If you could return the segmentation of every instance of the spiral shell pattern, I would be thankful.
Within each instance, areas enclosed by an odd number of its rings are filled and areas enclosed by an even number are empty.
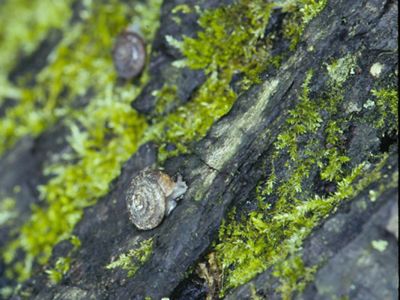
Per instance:
[[[117,37],[113,51],[113,57],[114,65],[118,74],[120,78],[130,79],[140,74],[145,64],[146,58],[146,53],[145,44],[141,37],[137,34],[133,32],[129,31],[125,31]]]
[[[166,207],[166,197],[161,187],[158,182],[159,175],[159,171],[144,170],[132,180],[131,184],[127,191],[126,198],[127,205],[130,217],[130,219],[138,229],[145,230],[153,229],[161,223],[165,215]]]

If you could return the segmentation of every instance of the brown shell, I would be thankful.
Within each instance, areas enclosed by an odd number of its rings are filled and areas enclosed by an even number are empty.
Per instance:
[[[138,229],[147,230],[157,227],[162,221],[165,215],[166,209],[166,196],[164,191],[159,183],[160,176],[164,176],[163,172],[146,169],[133,178],[126,194],[126,200],[129,213],[130,219]]]
[[[113,59],[114,65],[119,77],[126,79],[130,79],[140,74],[144,67],[146,60],[146,51],[145,44],[142,38],[137,34],[133,32],[129,31],[124,31],[117,37],[113,51]]]

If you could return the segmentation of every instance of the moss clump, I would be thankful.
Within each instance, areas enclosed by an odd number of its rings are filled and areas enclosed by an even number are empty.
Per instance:
[[[88,4],[83,11],[84,21],[69,26],[64,29],[64,37],[50,56],[49,63],[35,78],[35,87],[30,87],[22,82],[20,87],[21,96],[18,100],[17,105],[8,109],[4,118],[0,119],[0,154],[10,147],[23,136],[28,135],[36,136],[57,120],[71,114],[76,110],[72,104],[78,97],[84,97],[90,88],[94,93],[101,92],[102,88],[115,81],[115,74],[111,60],[110,51],[114,37],[126,24],[129,9],[128,5],[122,5],[112,0],[111,3],[102,5]],[[64,7],[66,16],[71,14],[69,7]]]
[[[70,267],[71,259],[70,257],[58,257],[54,268],[50,270],[46,270],[46,272],[51,283],[56,284],[60,282],[65,274],[69,271]]]
[[[291,14],[291,18],[285,18],[284,21],[283,32],[285,37],[291,41],[290,48],[291,50],[295,49],[307,24],[321,12],[326,6],[328,1],[326,0],[298,0],[294,1],[288,0],[280,4],[283,12],[287,12]]]
[[[70,267],[71,259],[71,255],[78,250],[81,245],[79,238],[73,235],[72,237],[71,235],[70,241],[73,247],[71,249],[66,257],[58,257],[55,264],[54,268],[45,271],[48,275],[49,281],[54,284],[58,284],[62,279],[65,274],[69,271]]]
[[[305,267],[305,266],[301,257],[295,255],[285,260],[274,268],[273,275],[280,279],[280,285],[277,289],[277,292],[279,292],[284,300],[288,300],[292,298],[292,294],[297,291],[301,291],[305,288],[307,283],[311,282],[314,278],[314,275],[317,269],[317,266],[309,267]]]
[[[17,64],[21,57],[31,54],[45,37],[49,30],[55,28],[61,29],[65,27],[71,15],[70,7],[72,0],[61,1],[41,0],[5,0],[0,5],[0,44],[2,45],[0,49],[0,106],[3,102],[4,98],[8,97],[16,99],[20,97],[21,93],[20,89],[8,80],[8,72]]]
[[[383,88],[381,89],[374,89],[371,91],[375,99],[377,114],[381,117],[373,123],[376,127],[381,129],[385,128],[389,131],[395,130],[397,133],[398,129],[398,93],[397,89],[391,88]]]
[[[263,44],[262,38],[269,19],[270,13],[273,5],[262,1],[255,1],[241,0],[232,5],[198,13],[200,13],[199,23],[203,30],[199,32],[196,38],[192,38],[184,36],[182,42],[167,36],[168,41],[182,52],[185,57],[183,61],[175,62],[175,66],[187,66],[193,69],[202,69],[208,77],[206,81],[199,89],[193,100],[178,109],[159,121],[148,135],[148,139],[154,139],[161,144],[159,156],[161,161],[171,156],[188,151],[188,144],[203,137],[214,121],[218,119],[229,111],[237,96],[231,88],[230,83],[234,74],[243,73],[246,77],[243,82],[249,81],[255,82],[259,73],[268,65],[268,53]],[[165,149],[167,144],[175,144],[177,150],[168,153]],[[241,25],[241,30],[237,31],[238,21]]]
[[[342,201],[353,198],[370,184],[381,177],[380,171],[387,159],[387,155],[374,157],[378,162],[374,167],[363,163],[351,169],[347,164],[349,160],[342,147],[340,136],[349,126],[348,117],[342,114],[341,106],[343,102],[342,86],[350,75],[356,60],[346,57],[337,61],[350,63],[339,63],[340,67],[329,65],[327,69],[330,76],[327,85],[327,91],[314,99],[310,99],[310,85],[312,78],[312,72],[307,73],[297,105],[289,112],[289,116],[274,144],[275,149],[271,156],[270,171],[267,179],[260,182],[256,189],[256,197],[259,207],[245,216],[231,217],[222,225],[215,248],[220,265],[223,269],[225,281],[221,296],[229,289],[243,284],[259,273],[272,267],[274,276],[278,277],[282,285],[276,289],[286,299],[290,299],[292,293],[302,290],[315,272],[316,267],[306,267],[301,259],[301,248],[302,242],[322,220],[331,214]],[[313,183],[307,182],[308,187],[311,183],[311,188],[303,189],[307,178],[317,169],[321,181],[333,181],[338,189],[322,197],[313,191]],[[321,141],[321,133],[325,137]]]
[[[17,211],[15,210],[16,200],[10,197],[6,197],[0,201],[0,227],[7,224],[17,216]]]
[[[272,9],[281,8],[287,12],[286,20],[292,20],[290,24],[294,27],[302,28],[325,7],[326,1],[307,0],[282,2],[278,1],[267,2],[263,1],[238,0],[234,4],[211,10],[201,11],[197,10],[200,15],[199,23],[203,30],[198,33],[196,38],[185,37],[180,41],[170,36],[166,37],[167,41],[181,51],[185,58],[174,63],[177,67],[186,66],[190,68],[204,70],[208,78],[198,91],[193,100],[161,120],[148,135],[148,139],[156,139],[160,144],[159,160],[162,161],[171,156],[189,151],[189,143],[203,137],[214,121],[218,119],[229,111],[237,97],[230,84],[235,74],[241,74],[240,86],[241,90],[245,90],[253,84],[259,82],[259,74],[270,66],[279,67],[283,55],[272,56],[269,51],[273,46],[273,38],[264,36]],[[171,152],[166,151],[166,144],[174,144],[177,148]],[[288,35],[290,39],[301,36],[302,30]],[[185,6],[184,12],[193,10]],[[295,42],[291,49],[295,49]]]
[[[128,84],[116,87],[110,53],[113,37],[128,24],[126,20],[133,16],[133,23],[139,24],[146,40],[151,43],[157,24],[161,0],[150,0],[145,4],[140,3],[132,7],[124,2],[114,0],[106,3],[84,2],[85,7],[81,13],[82,21],[68,27],[62,40],[51,55],[49,65],[38,74],[34,88],[29,90],[22,85],[23,93],[17,106],[8,110],[0,125],[1,152],[10,147],[20,138],[27,134],[36,135],[62,117],[72,132],[68,139],[73,151],[60,157],[58,162],[45,168],[46,173],[53,176],[46,185],[40,187],[40,197],[45,201],[43,206],[34,206],[32,216],[22,227],[18,236],[4,248],[3,257],[8,266],[7,275],[22,281],[30,276],[33,265],[46,263],[55,244],[70,237],[73,229],[82,216],[83,209],[95,203],[97,199],[107,193],[109,183],[118,176],[122,165],[136,150],[140,144],[150,140],[156,140],[160,146],[159,157],[161,161],[170,156],[189,151],[190,143],[203,137],[214,122],[229,111],[237,96],[230,86],[233,76],[240,73],[243,90],[258,80],[258,74],[270,64],[277,66],[281,58],[271,57],[263,38],[271,10],[275,4],[262,1],[241,0],[232,5],[202,12],[199,22],[203,29],[196,38],[183,37],[183,41],[175,43],[187,58],[179,64],[206,71],[207,79],[191,101],[165,116],[157,118],[152,126],[148,126],[143,118],[130,108],[129,102],[137,96],[148,78],[144,72],[137,87]],[[70,104],[85,98],[86,91],[93,91],[90,104],[83,109]],[[170,153],[166,150],[167,144],[176,144],[176,150]],[[237,31],[239,21],[242,30]]]
[[[152,252],[153,243],[152,239],[141,241],[139,245],[136,249],[132,249],[125,253],[121,254],[117,259],[106,266],[106,269],[111,269],[120,268],[128,272],[127,273],[128,277],[133,277],[137,271],[149,258]]]
[[[49,259],[53,246],[63,240],[70,238],[73,228],[81,218],[84,208],[94,204],[98,198],[108,193],[109,183],[119,175],[122,164],[136,151],[147,125],[144,118],[131,109],[130,102],[137,96],[149,77],[143,74],[139,87],[128,84],[116,86],[114,73],[110,53],[113,38],[127,23],[126,16],[130,8],[119,1],[112,1],[111,3],[101,4],[92,3],[86,14],[87,21],[72,28],[56,51],[53,63],[40,74],[38,81],[46,77],[49,82],[38,82],[38,89],[49,89],[50,93],[45,106],[58,107],[52,100],[63,102],[60,94],[62,90],[67,89],[67,98],[87,91],[95,81],[96,83],[95,95],[84,109],[75,112],[65,121],[72,132],[68,139],[73,151],[62,156],[58,162],[46,168],[45,173],[53,176],[46,185],[39,187],[40,195],[45,205],[32,207],[32,216],[22,227],[17,237],[6,246],[3,252],[4,261],[8,264],[7,276],[22,281],[29,278],[34,263],[43,264]],[[134,20],[139,21],[143,19],[154,21],[151,28],[147,27],[146,31],[150,35],[145,38],[151,40],[158,25],[159,8],[161,4],[161,0],[150,0],[146,10],[142,9],[145,15],[136,15]],[[21,249],[25,255],[23,259],[15,257]],[[96,40],[92,32],[97,32],[96,36],[102,40]],[[51,79],[51,75],[60,81]],[[66,78],[61,78],[63,73]]]
[[[177,86],[175,85],[164,85],[160,90],[156,91],[155,91],[151,94],[157,98],[156,104],[157,103],[155,110],[157,115],[162,115],[164,112],[169,110],[171,105],[175,100],[177,96]]]
[[[273,4],[258,0],[257,1],[239,0],[235,4],[228,6],[206,11],[200,13],[199,23],[203,30],[199,32],[197,38],[192,38],[184,36],[182,42],[174,41],[173,45],[177,46],[181,51],[185,57],[184,61],[180,63],[194,69],[200,69],[204,70],[206,74],[219,73],[220,77],[227,78],[231,78],[234,73],[244,73],[251,78],[256,78],[261,70],[265,66],[264,62],[267,55],[265,50],[262,46],[262,40],[270,15]],[[241,30],[236,30],[239,22],[241,25]]]

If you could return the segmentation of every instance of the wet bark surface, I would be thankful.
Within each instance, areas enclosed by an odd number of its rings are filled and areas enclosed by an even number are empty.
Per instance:
[[[296,50],[274,74],[263,74],[263,82],[240,95],[229,113],[213,125],[205,138],[193,145],[193,153],[168,159],[163,168],[170,175],[181,173],[189,188],[177,207],[158,228],[148,231],[139,231],[130,223],[125,202],[125,191],[131,179],[141,170],[156,163],[157,147],[152,141],[144,145],[125,163],[121,174],[111,185],[109,194],[85,211],[83,218],[73,232],[82,242],[80,249],[72,255],[71,268],[59,285],[49,285],[44,269],[39,267],[33,277],[24,284],[24,289],[37,299],[136,299],[169,297],[173,299],[206,299],[207,284],[190,272],[209,250],[223,220],[232,207],[255,206],[253,192],[258,182],[268,171],[263,163],[271,159],[272,145],[287,117],[287,110],[295,106],[306,72],[311,69],[316,70],[317,77],[311,89],[318,92],[328,80],[321,71],[328,60],[357,52],[359,73],[350,79],[344,91],[345,99],[350,99],[361,108],[368,97],[374,79],[369,72],[371,65],[379,60],[384,66],[381,77],[391,74],[397,69],[397,1],[360,0],[329,2],[325,10],[308,25]],[[374,202],[368,200],[368,191],[390,179],[382,178],[354,198],[347,201],[305,241],[303,255],[306,265],[321,264],[314,280],[298,298],[303,299],[326,299],[327,295],[350,295],[350,299],[396,299],[398,294],[398,240],[388,226],[388,220],[397,213],[397,188],[388,189]],[[38,202],[38,193],[35,187],[47,180],[41,173],[43,166],[52,155],[67,150],[66,129],[59,126],[34,139],[25,138],[0,159],[0,169],[10,171],[0,173],[0,192],[11,195],[14,185],[22,186],[17,198],[19,216],[16,224],[22,224],[29,215],[30,205]],[[162,36],[194,35],[198,28],[196,15],[188,14],[182,21],[185,26],[179,27],[170,20],[170,11],[179,1],[164,1],[160,29],[154,43],[154,54],[150,61],[152,78],[142,93],[131,105],[141,113],[151,116],[155,108],[155,100],[151,92],[170,80],[168,69],[179,54],[166,43]],[[384,168],[389,177],[398,170],[396,136],[384,141],[372,127],[355,122],[352,126],[354,130],[345,134],[347,153],[354,166],[367,159],[370,153],[389,152],[389,158]],[[132,278],[128,278],[125,271],[110,271],[105,268],[111,259],[129,250],[139,241],[150,238],[154,241],[152,254]],[[280,299],[274,290],[279,281],[267,270],[248,283],[230,292],[226,299],[251,299],[254,286],[258,296],[268,299]],[[190,100],[196,89],[206,78],[201,71],[183,69],[178,77],[173,79],[178,88],[176,107]],[[15,77],[24,68],[40,68],[43,57],[58,37],[53,32],[47,43],[29,59],[40,63],[27,63],[16,68],[10,76]],[[55,247],[50,263],[54,263],[57,257],[68,255],[71,245],[65,241]],[[371,241],[384,239],[390,243],[383,253],[371,248]],[[7,243],[9,227],[0,230],[0,247]],[[201,1],[203,8],[222,4],[217,1]],[[0,283],[6,283],[4,266],[0,263]],[[318,181],[316,173],[308,181]],[[311,45],[315,50],[308,51]]]

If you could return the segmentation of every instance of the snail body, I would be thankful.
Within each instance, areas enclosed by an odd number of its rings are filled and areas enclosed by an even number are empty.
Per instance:
[[[126,201],[130,220],[138,229],[145,230],[149,230],[158,226],[162,221],[165,216],[169,215],[176,206],[179,199],[187,191],[187,185],[179,174],[176,182],[168,175],[158,170],[145,169],[136,176],[132,180],[126,194]]]
[[[123,31],[117,38],[114,46],[112,55],[115,68],[117,72],[119,77],[126,79],[131,79],[135,77],[141,73],[144,67],[146,60],[146,49],[145,44],[142,38],[136,33],[132,31]]]

